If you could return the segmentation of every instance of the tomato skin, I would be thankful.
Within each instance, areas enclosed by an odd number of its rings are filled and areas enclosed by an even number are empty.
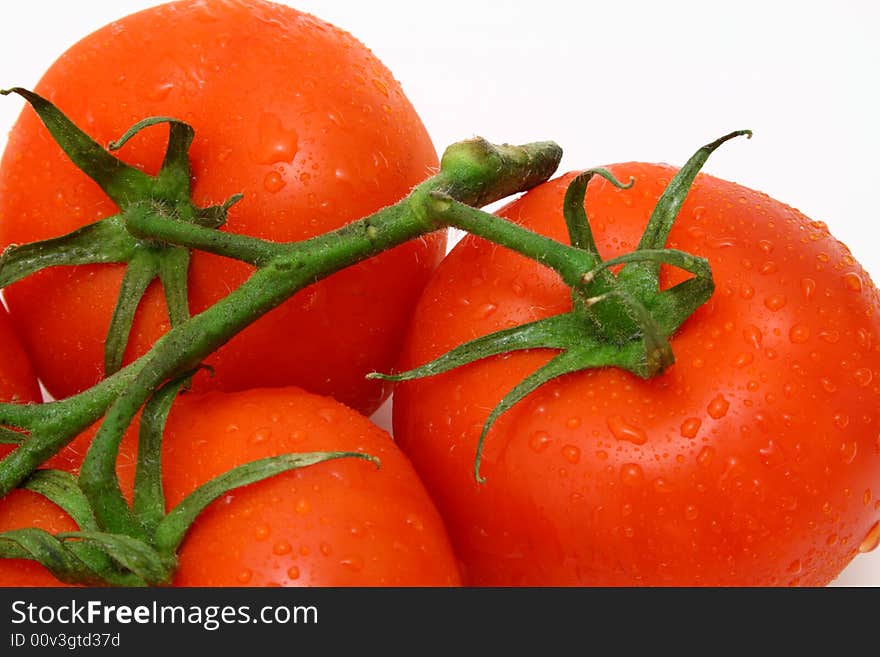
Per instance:
[[[388,435],[364,417],[329,398],[317,396],[292,387],[224,393],[186,394],[175,403],[167,423],[163,447],[163,475],[167,507],[171,509],[198,486],[238,465],[280,453],[320,451],[359,451],[379,457],[382,468],[361,459],[345,458],[291,471],[231,492],[213,503],[194,523],[181,548],[174,586],[459,586],[459,568],[441,518],[412,467]],[[17,491],[0,502],[0,529],[35,525],[67,530],[70,520],[57,507],[26,491]],[[129,495],[134,481],[136,432],[128,431],[117,464],[122,489]],[[60,453],[49,465],[75,471],[93,434],[93,428]],[[22,585],[14,562],[0,560],[0,585]],[[34,585],[47,585],[45,569],[35,565]]]
[[[437,502],[472,585],[821,585],[830,582],[856,554],[880,518],[880,370],[878,294],[869,277],[824,226],[759,192],[700,174],[673,228],[668,245],[710,259],[717,288],[712,298],[689,319],[671,341],[677,363],[649,382],[612,368],[570,375],[545,385],[502,416],[488,436],[481,471],[488,481],[480,486],[472,479],[476,441],[488,413],[507,391],[556,353],[537,350],[488,359],[436,377],[400,384],[394,396],[394,432]],[[425,362],[473,337],[568,310],[570,294],[555,274],[507,250],[467,236],[453,251],[428,284],[412,322],[399,370]],[[607,258],[635,249],[654,203],[676,170],[667,166],[632,163],[609,167],[619,180],[636,179],[633,189],[620,192],[601,179],[590,182],[586,204],[601,255]],[[560,208],[570,175],[542,185],[500,211],[502,215],[562,242],[567,238]],[[663,286],[682,280],[686,275],[664,269]]]
[[[420,120],[389,71],[367,49],[347,33],[286,6],[255,0],[209,3],[186,0],[155,7],[121,19],[84,38],[59,58],[35,88],[102,144],[117,138],[135,122],[149,115],[173,116],[191,124],[197,133],[191,151],[194,202],[203,206],[220,203],[239,191],[245,197],[230,212],[226,230],[279,241],[300,240],[334,229],[400,199],[437,167],[436,152]],[[368,414],[387,396],[387,384],[363,378],[368,371],[386,371],[394,362],[409,314],[427,277],[445,252],[445,233],[437,233],[401,246],[311,286],[237,336],[209,361],[216,375],[197,377],[196,388],[229,390],[295,384],[336,398]],[[13,319],[49,392],[60,399],[91,386],[102,376],[103,344],[124,269],[120,265],[49,269],[11,286],[6,292]],[[28,108],[12,129],[0,171],[0,246],[58,236],[118,211],[99,189],[67,160]],[[245,281],[252,270],[248,265],[203,253],[194,254],[190,276],[191,312],[200,312]],[[169,326],[160,287],[152,285],[135,320],[126,363],[145,352]],[[162,163],[167,128],[151,128],[118,151],[122,159],[151,173]]]

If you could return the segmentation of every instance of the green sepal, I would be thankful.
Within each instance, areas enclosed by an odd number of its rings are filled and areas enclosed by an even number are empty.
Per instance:
[[[563,214],[569,235],[571,245],[597,257],[597,263],[601,261],[584,205],[584,201],[587,187],[591,179],[597,174],[619,189],[629,189],[634,183],[634,177],[627,183],[621,183],[609,170],[602,168],[592,168],[579,174],[573,178],[566,191],[563,203]]]
[[[649,219],[647,226],[637,247],[638,250],[661,249],[665,246],[671,228],[697,175],[711,154],[724,143],[739,136],[746,136],[750,138],[753,133],[749,130],[736,130],[698,149],[676,174],[667,186],[656,204]],[[633,266],[642,267],[655,274],[659,269],[659,263],[642,263]]]
[[[210,206],[198,209],[196,215],[193,220],[193,223],[208,228],[218,228],[225,224],[229,209],[244,198],[244,194],[238,193],[233,195],[222,204]]]
[[[158,257],[149,250],[140,250],[133,256],[125,270],[116,303],[107,333],[104,352],[104,370],[105,376],[111,375],[120,369],[133,324],[135,314],[142,298],[149,285],[157,275],[159,268]]]
[[[140,421],[137,460],[132,508],[134,515],[147,530],[148,535],[152,534],[165,516],[165,501],[162,480],[162,439],[167,419],[174,401],[182,388],[189,383],[191,377],[187,376],[167,383],[155,392],[144,406]]]
[[[0,96],[15,93],[24,98],[33,108],[56,142],[72,162],[91,179],[96,182],[107,195],[121,209],[142,198],[144,193],[152,187],[152,180],[147,174],[126,164],[114,156],[79,128],[51,102],[35,93],[24,88],[16,87],[10,89],[0,90]]]
[[[537,348],[565,349],[582,337],[583,325],[571,314],[561,314],[526,324],[509,328],[482,336],[456,347],[424,365],[397,374],[368,373],[367,378],[398,382],[433,376],[491,356],[514,351]]]
[[[7,531],[0,534],[0,558],[11,559],[26,559],[36,561],[44,566],[59,581],[70,584],[101,585],[105,580],[91,569],[75,552],[68,549],[63,542],[45,530],[31,527]]]
[[[477,442],[476,453],[474,461],[474,475],[477,483],[484,483],[485,479],[480,473],[484,444],[488,433],[499,417],[535,390],[546,383],[562,375],[581,370],[593,366],[584,361],[584,356],[589,356],[579,350],[571,349],[562,352],[523,380],[507,393],[492,410],[484,424]]]
[[[98,527],[90,505],[71,473],[53,469],[39,469],[20,485],[23,488],[42,495],[65,511],[74,521],[81,530],[90,531],[97,531]],[[120,583],[128,580],[126,574],[118,572],[113,562],[107,554],[95,546],[84,543],[80,544],[63,544],[70,551],[91,570],[95,579],[108,583]]]
[[[210,503],[234,489],[264,480],[284,472],[339,458],[356,458],[370,461],[379,466],[379,459],[370,455],[357,452],[315,452],[311,453],[295,453],[265,458],[236,467],[218,476],[196,489],[183,500],[159,523],[155,533],[155,547],[161,554],[170,555],[175,553],[189,528],[199,515]]]
[[[144,541],[124,535],[92,531],[73,532],[60,533],[55,537],[71,547],[76,542],[81,541],[99,548],[123,568],[149,585],[168,584],[176,566],[176,559],[160,554]]]
[[[225,222],[228,209],[242,197],[238,193],[220,205],[198,208],[190,200],[191,185],[188,155],[195,133],[188,123],[169,117],[149,117],[136,123],[106,149],[77,127],[58,107],[34,92],[17,87],[0,93],[15,93],[23,97],[33,108],[59,146],[77,167],[96,182],[121,210],[121,214],[94,223],[60,237],[9,249],[0,258],[0,288],[47,267],[66,265],[109,263],[128,263],[106,340],[104,357],[105,375],[111,375],[121,367],[136,310],[145,291],[154,278],[159,277],[163,285],[171,326],[176,326],[189,319],[188,288],[189,249],[177,245],[167,246],[149,239],[139,240],[127,230],[128,215],[149,214],[202,226],[218,227]],[[163,123],[169,124],[168,142],[162,166],[156,176],[151,176],[122,162],[109,151],[120,148],[144,129]]]
[[[78,485],[75,477],[71,473],[55,469],[40,469],[32,473],[29,478],[21,484],[21,488],[35,492],[45,497],[65,511],[82,530],[97,530],[98,526],[88,501]]]
[[[85,226],[60,237],[19,245],[14,245],[7,248],[0,257],[0,289],[42,269],[54,266],[128,262],[137,250],[137,242],[127,230],[121,216],[115,215]]]

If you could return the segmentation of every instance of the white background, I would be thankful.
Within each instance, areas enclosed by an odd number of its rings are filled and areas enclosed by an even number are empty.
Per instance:
[[[696,147],[734,129],[752,128],[754,139],[730,142],[713,156],[704,170],[765,192],[828,224],[833,234],[850,246],[856,259],[880,281],[880,251],[875,250],[880,216],[876,204],[880,194],[880,99],[877,82],[880,68],[880,3],[868,0],[698,2],[629,0],[619,2],[446,0],[442,2],[292,0],[288,3],[344,28],[368,45],[399,79],[439,148],[476,134],[497,142],[556,141],[565,148],[562,171],[627,160],[662,161],[680,165]],[[0,2],[0,86],[31,86],[64,49],[92,30],[126,14],[156,4],[152,0],[76,1]],[[880,586],[880,550],[858,557],[835,583],[850,586]],[[22,105],[18,99],[0,99],[0,146]],[[388,426],[388,406],[376,416],[379,423]]]

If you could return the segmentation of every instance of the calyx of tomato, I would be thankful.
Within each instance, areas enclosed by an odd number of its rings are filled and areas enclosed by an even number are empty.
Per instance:
[[[434,212],[442,221],[512,249],[554,269],[571,289],[572,306],[569,312],[482,336],[455,348],[432,361],[405,372],[390,375],[375,373],[368,376],[399,382],[436,375],[484,358],[518,350],[551,349],[560,353],[509,391],[490,412],[479,435],[473,471],[477,482],[484,482],[480,469],[483,448],[487,435],[500,416],[544,383],[568,373],[610,366],[619,367],[645,379],[658,375],[675,361],[669,338],[714,292],[714,284],[708,260],[665,246],[672,225],[699,170],[714,150],[733,137],[752,134],[744,129],[726,135],[700,148],[672,179],[655,206],[636,251],[603,261],[597,249],[584,205],[586,189],[590,179],[598,174],[620,189],[628,189],[634,182],[622,183],[602,168],[586,170],[571,181],[564,198],[562,210],[572,248],[560,249],[557,241],[511,229],[512,223],[461,203],[442,192],[433,192]],[[659,289],[660,264],[674,265],[694,276],[666,290]],[[610,268],[623,264],[616,276]]]
[[[168,218],[214,229],[225,223],[228,209],[243,196],[236,194],[220,205],[201,208],[195,205],[190,198],[190,171],[188,153],[195,131],[186,123],[167,117],[151,117],[137,123],[106,149],[81,130],[54,105],[34,92],[17,87],[0,91],[1,95],[18,94],[30,104],[62,150],[77,167],[97,184],[119,208],[119,213],[85,226],[61,237],[7,248],[0,259],[0,289],[47,266],[107,263],[126,263],[125,273],[105,342],[104,367],[106,376],[120,369],[137,307],[149,284],[157,278],[161,281],[171,326],[179,325],[189,317],[187,282],[190,251],[182,247],[134,237],[125,227],[126,218],[134,213]],[[162,123],[169,124],[168,146],[160,169],[154,177],[121,161],[112,154],[142,130]]]

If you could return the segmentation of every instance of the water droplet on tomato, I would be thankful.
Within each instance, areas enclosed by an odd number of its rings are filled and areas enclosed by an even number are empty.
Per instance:
[[[842,276],[843,282],[846,289],[856,292],[861,292],[863,284],[861,277],[856,272],[848,272]]]
[[[422,519],[418,516],[414,514],[408,514],[404,522],[410,527],[417,531],[421,531],[424,529],[424,525]]]
[[[389,93],[387,85],[382,81],[374,77],[371,81],[373,85],[380,93],[386,97],[389,97]]]
[[[787,568],[787,572],[793,575],[796,575],[802,572],[802,567],[803,569],[802,562],[797,559],[792,561]]]
[[[820,379],[820,384],[823,390],[827,393],[831,394],[837,391],[837,387],[834,382],[827,378],[824,377]]]
[[[173,82],[163,81],[146,89],[143,93],[144,98],[149,101],[156,102],[162,101],[166,99],[174,88]]]
[[[840,449],[840,456],[843,463],[849,465],[855,460],[858,452],[858,443],[854,441],[842,443]]]
[[[816,284],[814,280],[810,278],[803,278],[801,281],[801,289],[802,293],[807,300],[810,300],[814,296],[816,288]]]
[[[284,162],[291,163],[294,159],[298,149],[298,135],[294,129],[285,128],[280,118],[276,115],[267,113],[260,116],[258,129],[259,133],[259,142],[254,155],[257,162],[264,164],[274,164]]]
[[[237,581],[242,584],[246,584],[251,581],[253,573],[250,569],[243,569],[237,576]]]
[[[858,549],[860,553],[867,553],[876,549],[880,543],[880,522],[876,522],[871,528],[861,543]]]
[[[699,515],[699,509],[694,505],[686,505],[684,511],[684,515],[686,519],[691,521],[696,520]]]
[[[761,347],[762,341],[762,333],[758,327],[753,325],[748,325],[743,330],[742,334],[745,341],[756,349]]]
[[[836,427],[840,429],[846,429],[850,422],[850,419],[848,415],[844,413],[835,413],[833,417],[833,421]]]
[[[682,437],[691,439],[696,437],[701,425],[701,419],[694,417],[685,419],[680,428],[680,433]]]
[[[742,368],[747,366],[753,363],[754,357],[752,353],[744,352],[736,356],[733,362],[735,367]]]
[[[256,539],[260,541],[265,540],[269,535],[270,531],[269,526],[260,524],[256,527],[254,533]]]
[[[854,373],[854,377],[858,385],[864,387],[869,386],[873,379],[872,371],[868,368],[858,368]]]
[[[767,445],[759,449],[759,454],[761,455],[763,464],[770,466],[782,460],[782,450],[773,439],[769,440]]]
[[[706,246],[713,249],[718,249],[736,246],[738,242],[736,238],[732,236],[707,236],[705,240]]]
[[[487,303],[478,308],[477,313],[477,317],[480,319],[485,319],[489,317],[497,310],[498,306],[493,303]]]
[[[644,474],[642,469],[638,464],[632,463],[628,463],[621,466],[620,471],[620,479],[623,484],[631,486],[636,486],[641,484],[644,479]]]
[[[808,326],[801,324],[794,324],[789,331],[789,340],[795,344],[802,344],[808,341],[810,336],[810,330]]]
[[[290,543],[286,540],[282,540],[275,543],[272,549],[274,554],[280,556],[290,553],[292,551],[292,547]]]
[[[774,312],[778,311],[786,305],[787,300],[784,294],[774,294],[764,298],[764,305],[770,310]]]
[[[291,566],[287,571],[287,575],[290,580],[295,580],[299,579],[301,573],[299,567],[295,566]]]
[[[250,442],[253,444],[260,444],[266,442],[271,436],[271,430],[267,428],[258,428],[250,437]]]
[[[715,451],[712,447],[706,446],[701,449],[696,458],[697,463],[701,466],[706,467],[711,463],[714,457]]]
[[[661,477],[659,477],[653,480],[653,487],[656,492],[665,494],[670,493],[673,489],[667,480]]]
[[[579,462],[581,453],[579,448],[577,446],[568,444],[564,446],[561,451],[562,456],[568,463],[575,464]]]
[[[707,413],[714,419],[721,419],[726,415],[730,406],[730,402],[722,395],[720,394],[712,399],[707,407]]]
[[[550,444],[552,440],[549,434],[543,431],[538,431],[533,433],[529,440],[529,446],[534,452],[539,453],[545,450]]]
[[[759,240],[757,244],[759,249],[765,254],[769,254],[773,252],[775,246],[773,242],[765,239],[766,240]]]
[[[359,572],[363,570],[364,564],[363,558],[357,555],[349,556],[340,560],[340,564],[347,569],[355,572]]]
[[[769,275],[778,272],[778,265],[772,261],[768,261],[760,266],[759,272],[764,275]]]
[[[303,515],[308,513],[311,511],[311,507],[308,501],[304,498],[300,498],[295,504],[294,508],[295,508],[296,513]]]
[[[643,444],[647,442],[647,435],[644,430],[636,426],[626,422],[622,416],[614,415],[607,418],[607,425],[615,439],[630,442],[639,445]]]
[[[697,225],[693,225],[687,228],[687,234],[696,240],[702,239],[705,235],[705,229],[702,227]]]
[[[324,556],[328,556],[332,554],[332,546],[326,542],[322,542],[319,546],[320,553]]]
[[[566,422],[567,428],[572,429],[576,429],[580,427],[582,423],[581,419],[578,417],[570,417]]]
[[[828,330],[827,329],[819,331],[818,337],[823,341],[829,344],[834,344],[838,342],[840,338],[839,332],[835,330]]]
[[[281,173],[273,170],[268,173],[264,178],[263,185],[265,190],[271,193],[275,193],[286,187],[286,181]]]

